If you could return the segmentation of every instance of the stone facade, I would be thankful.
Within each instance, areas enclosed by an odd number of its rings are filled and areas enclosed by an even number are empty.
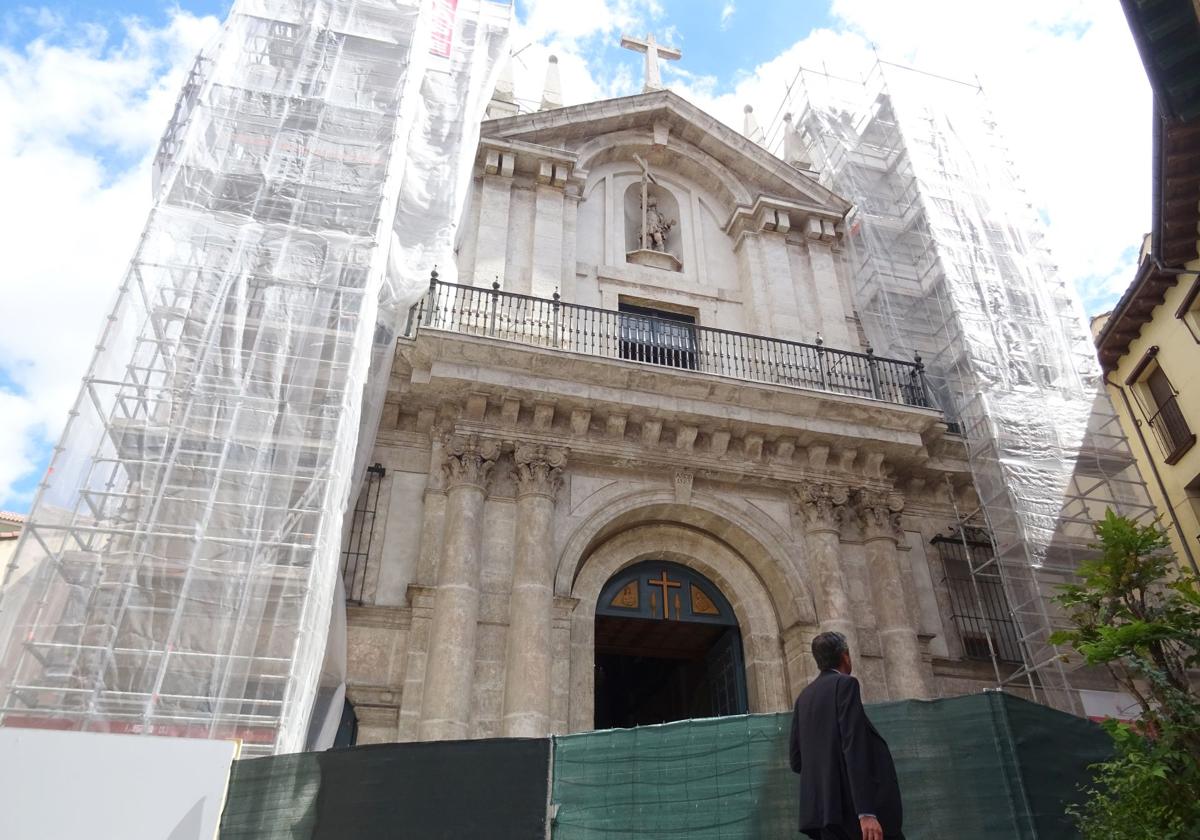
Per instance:
[[[808,642],[825,628],[849,635],[867,700],[936,696],[988,685],[989,671],[965,662],[948,613],[947,596],[929,540],[975,505],[965,450],[935,409],[537,345],[432,325],[400,340],[374,456],[385,468],[361,604],[349,610],[349,695],[360,717],[360,742],[563,733],[593,728],[596,601],[613,574],[645,558],[669,560],[701,573],[728,599],[740,627],[750,711],[784,710],[813,674]],[[840,239],[848,203],[668,91],[484,122],[471,204],[459,242],[460,283],[612,310],[625,303],[691,315],[696,325],[863,352]],[[641,181],[640,157],[680,214],[666,242],[680,270],[629,261],[629,190]]]

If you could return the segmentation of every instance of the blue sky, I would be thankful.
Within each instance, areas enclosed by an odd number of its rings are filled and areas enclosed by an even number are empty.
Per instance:
[[[548,55],[558,55],[567,104],[635,92],[640,88],[641,57],[618,47],[620,34],[647,34],[683,49],[683,60],[664,65],[664,82],[720,119],[740,128],[743,104],[752,104],[766,128],[799,64],[817,67],[877,49],[886,58],[982,81],[1033,205],[1046,222],[1055,258],[1092,313],[1110,304],[1130,280],[1137,247],[1149,223],[1149,97],[1145,80],[1118,4],[1075,0],[904,0],[832,0],[828,2],[703,0],[520,0],[513,40],[518,97],[537,100]],[[0,509],[26,511],[74,397],[98,333],[150,204],[149,161],[195,51],[214,35],[230,3],[214,0],[23,3],[11,3],[0,11],[0,175],[8,200],[0,204],[0,228],[6,235],[6,269],[0,280],[4,322],[0,337]]]

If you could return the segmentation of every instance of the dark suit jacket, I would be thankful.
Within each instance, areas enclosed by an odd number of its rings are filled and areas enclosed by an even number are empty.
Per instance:
[[[824,828],[833,826],[844,827],[852,838],[858,836],[858,814],[874,814],[888,836],[900,836],[902,827],[902,803],[893,760],[886,742],[867,718],[862,705],[858,680],[835,671],[824,671],[798,696],[794,709],[790,741],[790,760],[792,771],[800,774],[800,831],[814,837]]]

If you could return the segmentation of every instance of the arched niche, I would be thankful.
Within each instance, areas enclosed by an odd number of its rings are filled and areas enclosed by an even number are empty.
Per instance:
[[[673,271],[681,271],[683,264],[683,241],[684,235],[681,225],[682,216],[678,200],[672,191],[659,183],[651,183],[644,185],[647,203],[658,216],[670,226],[661,250],[652,242],[643,242],[642,232],[646,211],[642,206],[643,183],[639,181],[631,184],[626,188],[623,199],[624,221],[624,236],[626,260],[633,263]]]

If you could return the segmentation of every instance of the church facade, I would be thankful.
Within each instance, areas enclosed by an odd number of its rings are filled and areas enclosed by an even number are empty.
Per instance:
[[[813,674],[810,639],[828,628],[848,635],[867,700],[926,698],[977,690],[991,683],[991,666],[974,658],[986,628],[964,629],[950,576],[932,543],[976,504],[965,449],[927,397],[919,360],[878,358],[865,343],[851,297],[844,225],[850,202],[667,90],[490,120],[483,123],[470,204],[459,243],[457,285],[434,279],[397,345],[388,399],[347,553],[349,697],[359,718],[359,742],[543,735],[712,715],[785,710]],[[1003,618],[1002,605],[976,618]]]

